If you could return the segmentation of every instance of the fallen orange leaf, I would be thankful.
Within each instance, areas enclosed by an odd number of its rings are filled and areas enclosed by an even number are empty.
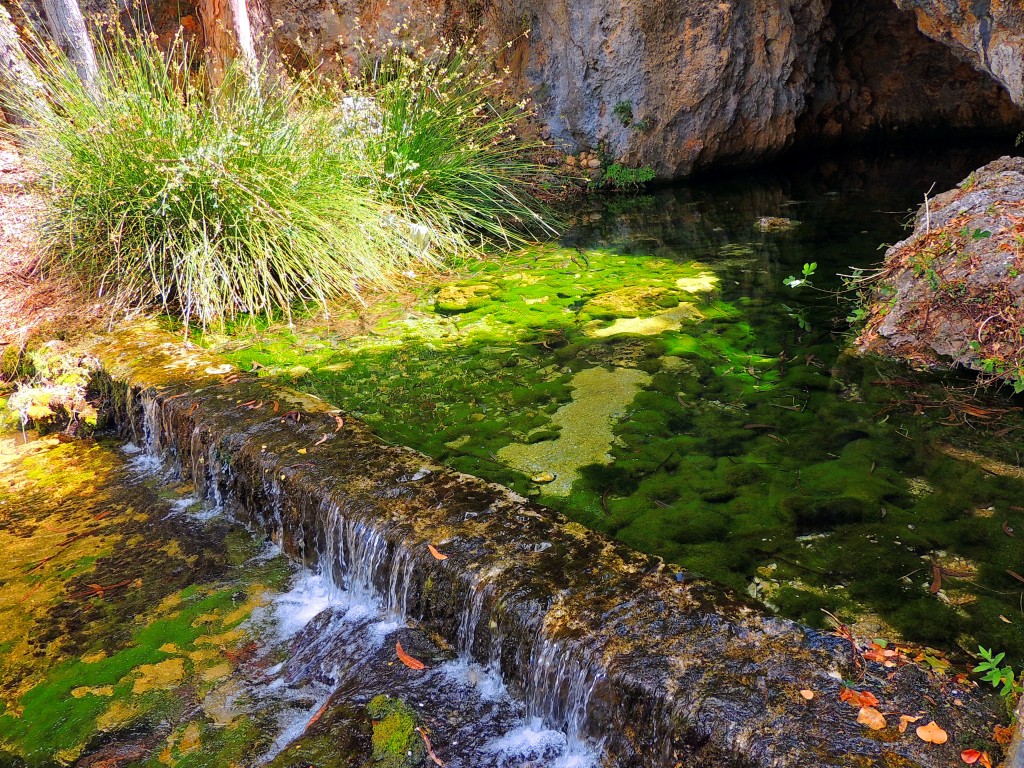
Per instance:
[[[917,736],[922,740],[928,743],[939,745],[946,743],[948,739],[948,733],[944,730],[934,721],[930,721],[927,725],[918,727],[916,731]]]
[[[321,706],[305,725],[303,732],[304,733],[321,718],[327,709],[330,702],[328,701]]]
[[[887,724],[885,718],[880,711],[873,707],[864,707],[859,710],[857,722],[873,730],[880,730],[885,728]]]
[[[900,719],[900,723],[898,727],[899,733],[904,733],[909,725],[907,724],[913,723],[919,721],[922,717],[916,716],[901,715]]]
[[[879,703],[878,699],[869,691],[858,691],[854,689],[846,688],[842,688],[840,695],[840,700],[848,703],[854,708],[875,707]]]
[[[433,557],[438,560],[442,561],[448,559],[447,555],[442,553],[433,546],[428,544],[428,549]]]
[[[812,690],[804,689],[799,692],[802,697],[806,700],[810,701],[814,698],[815,694]]]
[[[968,765],[972,765],[978,762],[981,758],[982,754],[980,751],[973,749],[962,750],[960,756],[962,761]]]
[[[425,669],[425,664],[406,653],[402,647],[400,642],[396,642],[396,653],[400,661],[408,667],[415,670],[421,670]]]

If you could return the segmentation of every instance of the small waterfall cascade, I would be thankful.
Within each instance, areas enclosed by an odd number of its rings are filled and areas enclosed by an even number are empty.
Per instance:
[[[304,566],[318,570],[337,604],[378,607],[381,616],[375,626],[396,627],[429,618],[450,628],[450,641],[458,659],[443,666],[449,675],[476,685],[483,700],[506,699],[519,713],[519,726],[495,739],[483,751],[495,767],[519,765],[523,756],[542,755],[543,762],[531,764],[553,768],[584,768],[597,765],[602,747],[590,718],[589,704],[605,675],[586,660],[584,653],[552,635],[540,621],[529,636],[505,626],[496,585],[502,570],[497,567],[457,581],[457,587],[444,603],[448,615],[439,615],[438,605],[426,605],[424,557],[405,544],[400,529],[362,509],[348,510],[329,498],[303,500],[300,513],[282,484],[286,475],[264,469],[256,493],[250,488],[245,505],[231,491],[241,486],[234,461],[221,450],[200,424],[193,423],[187,406],[171,406],[148,393],[129,407],[130,429],[147,456],[160,460],[166,470],[191,479],[198,495],[217,508],[245,506],[239,515],[265,531],[271,540]],[[307,666],[323,648],[306,649]],[[351,627],[341,631],[331,619],[334,635],[352,633]]]

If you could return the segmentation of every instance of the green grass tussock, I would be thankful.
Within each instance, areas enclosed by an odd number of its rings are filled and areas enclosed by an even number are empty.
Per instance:
[[[87,91],[64,56],[42,45],[33,66],[46,92],[46,102],[22,98],[21,112],[30,111],[30,124],[16,135],[49,196],[43,236],[49,266],[68,268],[126,308],[159,306],[198,326],[218,325],[239,314],[289,314],[298,303],[326,304],[339,295],[357,296],[367,287],[387,287],[400,271],[438,267],[455,252],[476,252],[484,240],[511,243],[551,231],[535,198],[541,169],[528,159],[530,148],[511,131],[516,112],[492,106],[481,60],[453,51],[420,60],[393,49],[376,69],[396,76],[360,82],[360,91],[346,92],[311,77],[267,83],[238,65],[229,69],[221,85],[211,90],[191,51],[179,40],[165,53],[150,39],[116,30],[96,42],[101,72],[97,96]]]

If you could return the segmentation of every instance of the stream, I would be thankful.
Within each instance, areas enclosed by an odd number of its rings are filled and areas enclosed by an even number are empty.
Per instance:
[[[243,328],[203,340],[246,372],[311,393],[367,423],[385,440],[416,449],[451,468],[500,483],[628,546],[705,577],[788,618],[827,629],[836,616],[860,635],[908,649],[938,670],[963,662],[979,643],[1024,661],[1024,560],[1016,531],[1024,531],[1024,471],[1017,448],[1024,421],[1019,404],[1002,393],[979,391],[971,379],[927,374],[843,355],[855,309],[838,275],[874,260],[879,243],[896,241],[920,189],[948,187],[993,154],[983,149],[818,160],[795,175],[739,176],[646,194],[587,199],[563,238],[495,260],[470,263],[452,281],[428,280],[401,298],[333,319]],[[440,545],[467,561],[502,563],[464,585],[466,597],[437,597],[419,551],[405,547],[404,520],[376,521],[371,508],[285,499],[285,474],[261,477],[260,425],[247,428],[245,449],[228,456],[188,420],[199,404],[171,423],[168,403],[148,395],[130,404],[132,442],[10,435],[0,441],[0,766],[401,766],[443,763],[454,768],[593,768],[607,764],[601,718],[623,702],[612,695],[585,633],[515,635],[494,590],[507,570],[527,594],[548,572],[529,582],[507,552],[555,565],[560,556],[523,521],[523,542],[456,540]],[[419,482],[444,484],[424,468],[387,487],[393,502]],[[444,600],[458,601],[456,626],[442,634]],[[255,487],[240,514],[236,472]],[[812,261],[817,266],[804,284],[785,285]],[[469,527],[497,508],[465,512]],[[631,586],[642,585],[641,567],[631,562]],[[576,564],[594,544],[581,535]],[[656,764],[673,763],[666,739]]]

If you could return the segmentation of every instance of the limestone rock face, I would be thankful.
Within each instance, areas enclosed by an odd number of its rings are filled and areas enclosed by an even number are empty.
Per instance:
[[[512,92],[532,99],[548,137],[567,152],[596,151],[629,166],[651,166],[660,179],[679,178],[707,167],[764,160],[798,143],[855,140],[879,131],[1012,131],[1024,128],[1024,62],[1020,3],[1007,0],[580,0],[268,0],[277,52],[292,67],[329,69],[356,62],[360,37],[370,45],[386,39],[428,43],[440,37],[479,40],[484,47],[505,47],[501,60]],[[169,36],[181,16],[187,28],[198,28],[194,0],[154,0],[145,6],[161,37]],[[100,0],[82,0],[88,10]]]
[[[913,235],[888,250],[867,325],[855,344],[860,351],[934,368],[960,365],[1015,381],[1024,381],[1024,349],[1020,332],[1024,324],[1024,263],[1021,252],[1024,228],[1024,158],[1001,158],[972,173],[960,186],[934,198],[917,213]]]
[[[896,0],[897,6],[914,12],[918,27],[924,34],[948,46],[964,59],[1002,84],[1017,105],[1024,106],[1024,6],[1016,0]]]
[[[463,4],[447,0],[271,0],[272,17],[283,19],[278,42],[294,62],[354,58],[353,41],[359,33],[371,41],[389,37],[428,40],[440,33],[466,38],[479,26],[490,46],[515,41],[503,57],[512,86],[532,98],[552,140],[571,151],[601,148],[628,166],[652,166],[660,178],[679,178],[715,164],[751,162],[775,155],[801,140],[828,141],[859,138],[875,131],[909,129],[1007,130],[1021,123],[1021,113],[994,82],[916,30],[914,14],[898,10],[891,0],[657,0],[477,0]]]

